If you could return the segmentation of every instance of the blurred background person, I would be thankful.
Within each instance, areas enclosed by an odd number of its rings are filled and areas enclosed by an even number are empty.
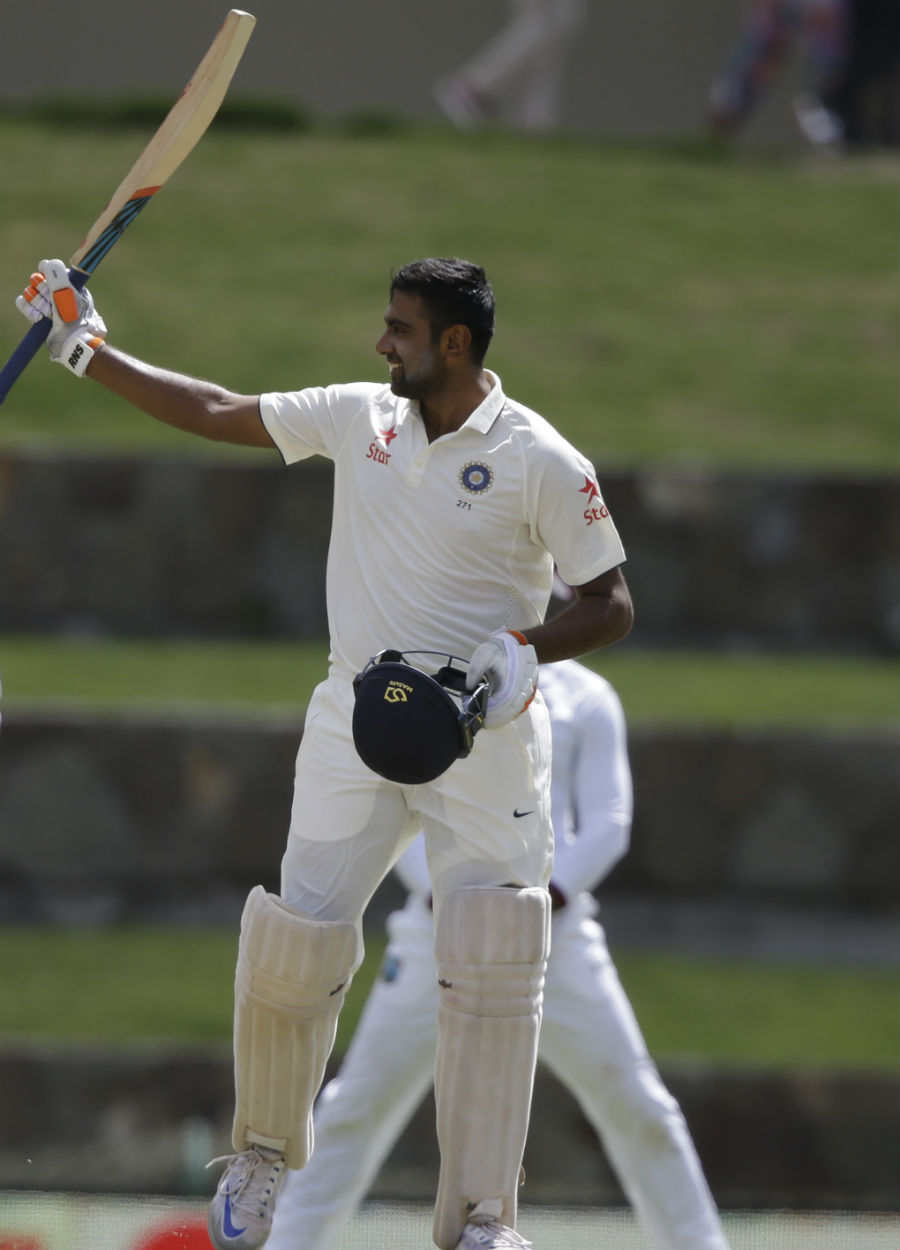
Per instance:
[[[804,58],[807,89],[794,100],[794,112],[803,134],[817,147],[839,147],[845,130],[840,115],[827,105],[841,82],[847,55],[851,0],[747,0],[743,26],[709,88],[709,125],[716,135],[727,137],[736,133],[753,113],[792,49],[799,49]]]
[[[487,44],[452,75],[437,80],[433,92],[438,105],[451,122],[461,130],[471,130],[489,122],[502,120],[523,131],[548,132],[559,128],[565,69],[572,42],[585,20],[586,0],[510,0],[508,23],[489,40]]]
[[[659,1076],[612,961],[592,891],[628,849],[632,815],[632,786],[623,706],[610,683],[575,660],[541,666],[539,685],[550,711],[553,755],[551,798],[556,857],[550,887],[554,907],[551,953],[545,986],[539,1056],[573,1093],[604,1146],[608,1159],[657,1250],[729,1250],[682,1110]],[[411,892],[404,907],[387,918],[389,941],[381,970],[338,1075],[323,1090],[315,1116],[316,1146],[304,1169],[288,1173],[265,1250],[330,1250],[433,1080],[437,1027],[437,980],[429,876],[421,836],[402,855],[395,870]]]

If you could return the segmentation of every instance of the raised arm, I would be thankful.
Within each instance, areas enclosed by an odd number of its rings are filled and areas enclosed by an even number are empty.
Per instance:
[[[87,289],[77,290],[70,281],[62,260],[44,260],[15,305],[32,324],[50,317],[53,325],[45,341],[52,360],[79,377],[87,376],[161,422],[210,440],[268,448],[275,447],[261,420],[258,396],[240,395],[209,382],[157,368],[117,350],[106,343],[107,328]]]
[[[240,395],[207,381],[168,371],[143,362],[105,343],[96,352],[85,370],[87,376],[154,418],[171,426],[211,440],[249,446],[273,448],[274,444],[261,420],[258,396]]]

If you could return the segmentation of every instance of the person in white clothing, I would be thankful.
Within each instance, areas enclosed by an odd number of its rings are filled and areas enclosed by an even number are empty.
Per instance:
[[[591,892],[628,849],[633,800],[624,715],[619,698],[608,681],[574,660],[541,666],[540,686],[550,711],[552,734],[552,813],[557,851],[550,889],[555,902],[539,1055],[572,1092],[603,1143],[610,1162],[657,1250],[727,1250],[723,1230],[683,1115],[652,1062],[609,953]],[[316,1111],[317,1149],[306,1169],[288,1174],[266,1250],[330,1250],[432,1081],[437,1027],[437,979],[428,871],[421,837],[403,855],[394,868],[410,892],[405,906],[387,917],[389,940],[383,964],[339,1073],[323,1090]]]
[[[461,130],[472,130],[489,121],[508,120],[513,126],[527,132],[548,132],[559,128],[566,61],[575,38],[585,19],[585,0],[510,0],[510,20],[453,75],[439,79],[434,86],[435,99],[446,116]]]
[[[494,328],[494,296],[482,267],[458,258],[426,258],[396,270],[376,350],[387,366],[387,380],[246,395],[145,363],[106,343],[106,326],[88,293],[76,291],[61,260],[46,260],[16,303],[28,320],[53,319],[47,342],[51,359],[105,387],[162,422],[207,438],[280,452],[286,465],[319,454],[334,462],[334,499],[326,581],[330,642],[329,674],[312,695],[297,759],[292,813],[278,896],[255,886],[243,911],[235,980],[233,1148],[210,1209],[209,1231],[216,1250],[258,1250],[265,1243],[287,1169],[303,1167],[313,1151],[312,1105],[324,1075],[346,989],[362,957],[362,914],[380,882],[419,829],[425,832],[441,981],[435,1078],[437,1131],[441,1154],[433,1236],[440,1250],[500,1250],[528,1245],[516,1231],[518,1180],[530,1109],[549,933],[551,859],[548,714],[537,688],[537,666],[617,642],[630,629],[633,609],[621,567],[625,551],[601,494],[593,466],[541,416],[505,395],[499,378],[483,366]],[[568,609],[545,621],[555,564],[577,594]],[[437,763],[407,758],[435,741],[437,716],[454,753]],[[370,724],[365,753],[356,729],[359,707],[384,723],[373,768]]]

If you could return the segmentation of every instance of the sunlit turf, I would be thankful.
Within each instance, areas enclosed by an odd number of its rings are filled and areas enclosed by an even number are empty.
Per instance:
[[[92,286],[115,343],[161,364],[210,377],[247,393],[385,375],[374,349],[393,268],[419,255],[467,255],[485,264],[498,296],[498,329],[489,359],[512,395],[545,414],[599,465],[691,462],[783,470],[793,466],[883,471],[896,463],[897,303],[896,178],[891,155],[828,162],[716,153],[702,147],[617,144],[566,138],[536,141],[509,135],[459,136],[444,128],[412,125],[362,136],[319,127],[302,134],[211,132],[97,271]],[[140,130],[77,130],[0,118],[2,152],[0,269],[8,279],[9,297],[0,302],[0,341],[11,349],[25,329],[11,298],[43,255],[69,255],[148,137]],[[89,382],[78,383],[44,358],[35,362],[4,404],[0,446],[185,449],[189,440],[136,413]],[[53,171],[53,195],[33,195],[34,166]]]
[[[278,643],[82,640],[0,636],[0,666],[4,688],[4,706],[8,712],[53,704],[134,711],[165,708],[177,714],[205,704],[231,708],[249,715],[278,711],[301,714],[314,687],[327,671],[327,646],[323,643]],[[897,670],[893,660],[836,656],[661,652],[644,652],[626,643],[585,657],[585,662],[608,677],[620,693],[630,722],[748,725],[815,726],[895,725],[897,721]]]
[[[617,966],[655,1057],[701,1057],[710,1062],[887,1069],[896,1063],[896,984],[892,972],[812,966],[775,965],[685,958],[640,952],[617,954]],[[4,969],[4,990],[0,1013],[0,1042],[38,1037],[123,1044],[158,1041],[227,1045],[231,1037],[237,930],[128,928],[83,931],[0,927],[0,960]],[[378,931],[367,935],[367,958],[352,987],[341,1020],[337,1051],[345,1048],[382,955],[383,939]]]

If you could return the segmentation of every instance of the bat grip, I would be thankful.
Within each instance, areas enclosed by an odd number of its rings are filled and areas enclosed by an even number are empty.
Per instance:
[[[46,340],[52,327],[52,320],[46,317],[31,326],[0,371],[0,403],[1,405],[14,384]],[[69,279],[75,288],[81,290],[88,283],[90,272],[73,267],[68,270]]]

